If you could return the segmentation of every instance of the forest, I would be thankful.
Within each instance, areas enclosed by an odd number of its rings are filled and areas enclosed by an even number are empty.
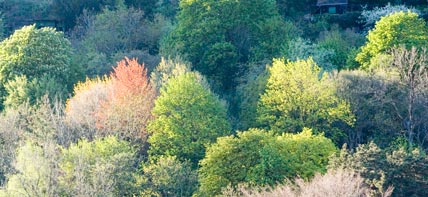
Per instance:
[[[428,2],[423,0],[165,0],[0,0],[0,197],[43,196],[193,196],[197,197],[212,196],[334,196],[428,196]]]

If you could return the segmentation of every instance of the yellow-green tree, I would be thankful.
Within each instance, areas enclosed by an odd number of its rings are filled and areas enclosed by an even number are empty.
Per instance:
[[[30,98],[10,98],[9,101],[21,101],[29,99],[34,102],[40,94],[43,95],[48,91],[53,95],[63,93],[60,91],[70,90],[76,80],[80,78],[80,69],[71,63],[71,55],[72,51],[70,43],[61,32],[57,32],[52,28],[47,28],[37,29],[35,25],[23,27],[8,38],[0,42],[0,95],[3,106],[3,100],[7,98],[9,94],[14,94],[14,96],[27,96]],[[8,85],[15,89],[22,89],[21,93],[14,92],[5,90],[5,86],[10,81],[16,82]],[[9,103],[9,105],[16,105],[21,103]]]
[[[313,135],[310,129],[305,128],[300,134],[287,134],[280,136],[275,136],[273,132],[267,132],[262,130],[254,129],[243,132],[238,132],[237,136],[230,136],[218,138],[216,143],[209,146],[205,158],[200,162],[199,176],[200,186],[198,196],[214,196],[219,194],[223,188],[230,186],[234,188],[243,183],[252,186],[273,186],[278,183],[281,183],[286,178],[293,178],[296,176],[306,179],[313,177],[316,172],[325,173],[328,162],[328,158],[337,151],[332,141],[321,135]]]
[[[367,43],[361,48],[361,52],[357,55],[356,60],[360,63],[363,68],[368,69],[373,60],[386,53],[391,49],[403,45],[406,47],[422,47],[427,45],[428,43],[427,29],[425,21],[415,13],[409,11],[405,12],[401,11],[382,17],[376,24],[373,30],[370,30],[367,36]]]
[[[175,156],[181,161],[190,160],[195,167],[199,160],[203,158],[205,154],[205,147],[211,143],[215,142],[216,138],[230,134],[231,127],[227,119],[226,110],[218,98],[208,89],[199,82],[196,73],[187,73],[171,79],[161,88],[160,95],[155,101],[155,105],[152,111],[154,119],[149,125],[148,129],[151,135],[148,140],[150,144],[149,155],[152,160],[156,160],[162,155],[171,156]]]
[[[352,125],[354,121],[354,115],[351,113],[349,104],[345,100],[339,99],[336,95],[336,91],[334,81],[329,78],[326,72],[324,74],[311,58],[307,60],[299,60],[295,62],[286,62],[282,59],[275,59],[272,66],[268,69],[270,74],[265,92],[261,97],[258,106],[258,121],[261,126],[277,133],[301,131],[305,127],[312,128],[315,133],[325,132],[326,136],[332,139],[336,142],[340,142],[345,135],[339,128],[339,124]]]

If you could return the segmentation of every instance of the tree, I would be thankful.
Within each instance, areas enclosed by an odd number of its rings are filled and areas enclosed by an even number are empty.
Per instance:
[[[43,148],[28,140],[27,140],[24,145],[19,148],[17,154],[15,167],[17,171],[16,173],[11,175],[5,188],[6,189],[0,192],[1,197],[2,196],[55,196],[59,194],[57,182],[57,179],[59,175],[59,170],[56,162],[58,159],[55,150],[55,144],[51,144],[47,147],[47,143]]]
[[[262,60],[266,58],[270,59],[279,54],[279,50],[282,44],[295,33],[289,29],[294,27],[289,23],[284,23],[281,19],[276,9],[275,1],[271,0],[265,1],[258,0],[238,1],[229,0],[225,1],[205,0],[197,0],[195,1],[180,1],[180,11],[177,17],[177,26],[164,41],[168,44],[162,44],[161,53],[165,56],[173,55],[176,53],[180,54],[192,63],[194,69],[207,76],[208,80],[213,84],[216,90],[229,90],[233,88],[235,83],[234,78],[240,70],[239,64],[248,62],[250,60]]]
[[[191,196],[196,189],[197,185],[197,172],[192,169],[191,163],[187,161],[183,162],[178,161],[175,156],[163,157],[162,155],[156,163],[147,163],[143,165],[143,170],[145,181],[144,185],[145,189],[142,194],[144,196]]]
[[[366,28],[373,28],[373,27],[377,21],[379,21],[382,17],[398,12],[402,11],[406,12],[409,11],[415,13],[420,14],[420,11],[414,8],[410,8],[406,7],[407,6],[403,4],[401,5],[391,5],[389,2],[386,6],[382,7],[376,7],[372,10],[368,10],[364,9],[361,13],[360,19]]]
[[[75,131],[78,138],[83,138],[91,140],[98,136],[103,136],[101,131],[97,127],[97,119],[96,114],[100,112],[102,105],[106,102],[111,84],[111,79],[107,77],[102,78],[88,79],[84,82],[78,82],[74,87],[73,96],[67,100],[65,110],[65,119],[68,125],[70,125]]]
[[[76,0],[72,1],[62,0],[53,0],[52,4],[53,12],[56,16],[60,20],[64,21],[66,30],[72,29],[75,26],[76,18],[80,16],[84,10],[89,10],[95,12],[99,12],[106,6],[113,7],[117,6],[116,3],[118,2],[123,4],[124,1],[110,0],[103,1],[91,0]]]
[[[64,195],[71,196],[95,196],[99,195],[104,196],[124,196],[135,195],[139,192],[136,185],[136,169],[134,168],[136,160],[135,151],[128,142],[122,141],[114,137],[107,137],[90,142],[83,140],[71,145],[67,148],[62,148],[62,158],[59,165],[63,173],[59,180],[60,186]]]
[[[144,66],[138,63],[137,59],[130,59],[126,58],[119,62],[110,75],[110,81],[105,102],[101,103],[99,110],[96,113],[98,128],[104,131],[103,136],[112,135],[118,136],[119,139],[134,142],[145,143],[148,134],[146,130],[146,125],[151,118],[150,112],[153,107],[153,102],[156,94],[147,77],[147,71]]]
[[[111,71],[111,65],[127,56],[131,58],[136,58],[145,63],[146,67],[150,70],[159,63],[158,50],[159,39],[166,33],[170,25],[169,20],[161,16],[157,16],[150,20],[146,18],[143,11],[141,9],[121,7],[117,9],[103,9],[102,12],[95,15],[85,12],[79,19],[76,27],[72,33],[72,40],[77,52],[74,59],[80,64],[84,65],[86,69],[86,74],[92,77],[107,74]]]
[[[300,175],[303,179],[309,179],[317,172],[325,172],[329,157],[337,150],[332,141],[321,135],[313,135],[309,129],[304,129],[301,133],[276,136],[271,132],[255,129],[251,129],[244,132],[238,132],[237,136],[229,136],[219,138],[216,143],[209,146],[205,157],[200,163],[199,175],[200,187],[198,193],[201,196],[212,196],[220,194],[222,188],[229,186],[235,189],[240,184],[246,184],[250,186],[273,186],[287,178],[293,178]]]
[[[49,90],[56,90],[48,93],[52,95],[63,93],[61,91],[70,90],[75,81],[80,78],[80,72],[79,68],[71,63],[70,57],[72,52],[70,43],[61,32],[57,32],[52,28],[47,28],[37,29],[34,25],[24,27],[16,32],[11,36],[0,43],[0,81],[1,83],[0,90],[2,105],[3,106],[3,102],[11,91],[5,92],[5,84],[13,80],[17,81],[21,77],[26,78],[27,82],[21,80],[21,88],[26,89],[30,92],[33,92],[28,99],[35,101],[38,97],[43,95]],[[42,94],[36,94],[36,92],[42,92]],[[22,98],[18,100],[26,100],[26,98]],[[30,82],[34,85],[29,85]]]
[[[405,13],[401,11],[382,17],[376,24],[374,29],[369,31],[367,36],[368,42],[361,48],[361,52],[357,55],[356,60],[360,63],[363,68],[368,69],[372,67],[371,63],[377,59],[381,55],[387,53],[391,49],[400,45],[404,45],[406,47],[422,47],[427,45],[428,40],[425,20],[419,18],[417,14],[409,11]]]
[[[338,143],[343,141],[344,133],[340,129],[339,125],[343,124],[348,125],[352,125],[354,121],[354,115],[351,113],[349,104],[344,100],[337,97],[334,82],[328,78],[327,73],[323,73],[312,59],[304,60],[299,60],[295,62],[289,62],[285,63],[283,59],[275,59],[272,66],[269,70],[270,75],[267,84],[265,93],[261,97],[258,106],[258,121],[261,126],[280,134],[284,132],[296,132],[300,131],[305,127],[312,128],[315,133],[325,132],[326,136]]]
[[[394,187],[392,195],[395,196],[423,196],[427,195],[427,185],[428,181],[426,177],[428,173],[427,157],[425,153],[417,149],[402,147],[391,147],[384,149],[379,148],[375,143],[371,142],[370,143],[361,145],[353,152],[342,149],[342,151],[334,157],[332,157],[329,168],[336,169],[347,169],[355,171],[360,174],[364,178],[367,185],[371,188],[375,189],[371,195],[381,195],[388,191],[390,186]]]
[[[183,61],[180,57],[176,57],[171,59],[169,58],[161,58],[161,60],[159,64],[151,73],[150,77],[150,81],[153,87],[155,87],[158,92],[162,86],[166,84],[169,79],[182,75],[191,71],[190,67],[190,63]]]
[[[218,137],[230,134],[231,128],[226,115],[226,110],[218,98],[208,89],[198,82],[197,74],[193,73],[188,73],[176,77],[169,80],[166,85],[161,88],[160,96],[155,101],[155,105],[152,111],[154,118],[149,124],[148,129],[151,135],[148,140],[150,144],[149,155],[151,160],[157,160],[161,155],[170,156],[176,156],[179,161],[190,160],[194,168],[196,167],[199,160],[203,158],[205,153],[205,147],[214,142]]]

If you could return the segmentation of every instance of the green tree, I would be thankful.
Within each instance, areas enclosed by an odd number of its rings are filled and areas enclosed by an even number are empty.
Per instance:
[[[216,143],[209,146],[205,157],[201,162],[201,167],[199,171],[200,186],[198,195],[203,196],[213,196],[219,194],[223,188],[230,186],[235,188],[242,183],[252,186],[272,186],[282,182],[286,178],[293,178],[298,175],[305,179],[313,177],[316,172],[325,172],[329,157],[337,150],[332,141],[321,135],[313,135],[309,129],[304,129],[300,134],[288,134],[280,136],[276,136],[271,132],[251,128],[248,132],[238,132],[237,136],[229,136],[219,138]]]
[[[258,121],[261,126],[280,134],[284,132],[296,132],[300,131],[305,127],[314,129],[314,133],[325,132],[326,136],[332,139],[337,143],[342,141],[345,134],[340,129],[339,125],[343,124],[348,125],[352,125],[354,121],[354,115],[351,113],[349,104],[345,100],[341,99],[336,96],[336,90],[334,82],[328,77],[327,73],[322,73],[321,69],[316,65],[312,59],[304,60],[299,60],[295,62],[289,62],[285,63],[283,59],[275,59],[272,66],[269,69],[270,75],[267,84],[265,93],[261,96],[258,107]]]
[[[70,57],[72,52],[70,42],[64,37],[63,33],[57,32],[51,28],[36,29],[34,25],[24,27],[16,32],[11,36],[0,43],[0,91],[2,104],[11,91],[5,91],[5,85],[10,81],[15,80],[15,86],[19,86],[23,89],[27,88],[30,93],[29,99],[33,101],[50,90],[55,90],[49,93],[53,95],[57,94],[61,95],[62,91],[66,91],[71,89],[75,81],[80,78],[81,74],[79,68],[71,63]],[[14,85],[9,84],[10,87],[14,87]],[[22,80],[23,76],[27,80]],[[20,98],[21,101],[26,99]],[[51,86],[58,86],[54,88]]]
[[[135,186],[137,177],[135,167],[136,161],[135,152],[128,142],[118,140],[114,137],[107,137],[102,139],[98,139],[92,142],[82,140],[75,144],[70,145],[68,148],[62,148],[62,159],[59,164],[63,172],[62,176],[58,180],[64,195],[77,196],[95,196],[99,195],[104,196],[127,196],[139,193]]]
[[[180,1],[180,11],[177,18],[177,25],[168,38],[164,40],[167,44],[163,44],[161,51],[165,56],[177,54],[182,54],[185,59],[191,62],[195,69],[205,75],[214,85],[216,89],[230,89],[234,87],[234,78],[240,69],[239,63],[245,63],[250,60],[267,58],[270,59],[274,56],[279,54],[279,49],[288,37],[293,35],[292,24],[282,22],[277,10],[274,0],[258,0],[238,1],[228,0],[224,1],[208,0],[188,0],[186,1]]]
[[[408,11],[409,12],[403,12],[401,11],[382,17],[376,24],[373,30],[370,30],[367,36],[367,43],[361,48],[361,52],[357,55],[356,60],[360,63],[363,68],[368,69],[372,67],[371,64],[381,55],[387,53],[391,49],[403,45],[406,47],[422,47],[428,45],[427,29],[425,21],[421,18],[418,17],[418,14]]]
[[[226,115],[226,110],[218,98],[198,81],[197,75],[193,73],[188,73],[169,80],[166,85],[161,88],[160,96],[155,101],[155,105],[152,111],[154,119],[149,125],[148,129],[151,134],[148,140],[150,144],[149,155],[152,160],[156,160],[162,155],[171,156],[175,156],[181,161],[190,160],[195,168],[199,160],[203,158],[205,153],[205,147],[216,140],[216,138],[222,136],[230,134],[231,128]]]

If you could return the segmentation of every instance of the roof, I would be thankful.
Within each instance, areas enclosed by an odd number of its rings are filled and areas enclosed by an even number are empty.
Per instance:
[[[317,2],[317,6],[322,6],[337,5],[346,5],[348,4],[348,0],[318,0]]]

